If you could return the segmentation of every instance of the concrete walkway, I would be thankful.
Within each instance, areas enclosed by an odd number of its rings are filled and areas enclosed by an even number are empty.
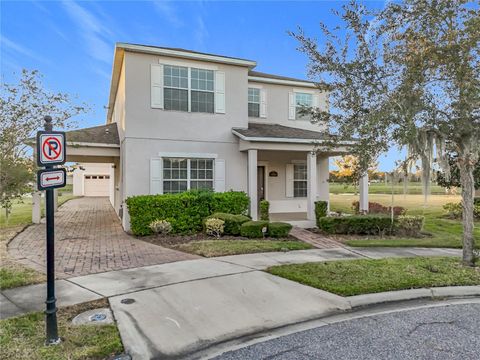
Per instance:
[[[70,200],[61,206],[55,217],[55,260],[56,274],[58,278],[64,278],[149,265],[199,258],[196,256],[154,245],[135,238],[125,233],[116,214],[107,198],[97,197],[84,197]],[[8,246],[8,254],[17,261],[40,272],[45,272],[45,224],[43,219],[41,224],[35,224],[28,227],[11,241]]]
[[[460,251],[448,249],[355,249],[338,248],[231,256],[208,259],[198,259],[83,276],[57,281],[59,305],[63,306],[108,297],[117,322],[126,351],[136,359],[180,357],[217,343],[312,319],[343,311],[352,307],[348,299],[271,275],[260,270],[273,265],[317,261],[345,260],[359,258],[374,258],[396,256],[460,256]],[[3,291],[0,300],[3,317],[18,315],[25,312],[43,309],[45,293],[44,284]]]

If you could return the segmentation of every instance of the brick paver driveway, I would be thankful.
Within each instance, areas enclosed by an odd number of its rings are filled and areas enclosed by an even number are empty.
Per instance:
[[[70,200],[60,207],[55,217],[55,242],[56,272],[57,276],[62,278],[150,265],[198,258],[194,256],[144,242],[125,233],[122,228],[119,220],[107,198],[90,198],[89,197]],[[45,224],[43,219],[41,224],[31,225],[13,239],[8,246],[8,252],[12,257],[26,265],[45,273]]]

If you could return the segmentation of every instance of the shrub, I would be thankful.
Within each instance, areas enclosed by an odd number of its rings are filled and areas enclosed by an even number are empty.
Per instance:
[[[416,216],[402,215],[397,218],[396,227],[395,232],[400,235],[417,237],[420,236],[424,223],[424,216]]]
[[[315,204],[315,213],[317,226],[318,226],[319,220],[320,218],[325,217],[328,215],[328,201],[316,201]]]
[[[237,215],[225,213],[215,213],[207,218],[216,218],[220,219],[224,221],[224,233],[230,235],[240,235],[240,229],[242,224],[250,220],[250,218],[244,215]]]
[[[269,202],[265,200],[261,200],[260,203],[260,220],[269,221]]]
[[[443,205],[443,209],[445,210],[446,214],[448,217],[458,219],[456,218],[461,218],[462,216],[463,211],[461,203],[454,203],[450,202]]]
[[[268,231],[268,222],[266,221],[247,221],[241,225],[241,235],[250,238],[260,238],[264,237],[264,233],[262,230],[266,227]]]
[[[292,229],[292,225],[287,223],[281,222],[273,222],[268,225],[268,235],[271,237],[277,238],[281,238],[288,237],[289,234],[291,229]]]
[[[170,233],[172,229],[171,223],[169,221],[165,220],[158,219],[151,222],[149,226],[153,233],[157,234],[166,235]]]
[[[224,221],[220,219],[216,218],[210,218],[206,220],[205,225],[205,231],[207,235],[213,236],[219,238],[224,232]]]
[[[480,206],[480,197],[475,197],[474,200],[474,205],[476,206]]]
[[[327,233],[332,234],[364,234],[368,235],[389,234],[393,233],[393,226],[390,218],[385,216],[371,215],[362,216],[358,215],[359,216],[337,217],[324,217],[319,219],[318,227]]]
[[[189,191],[176,194],[150,195],[146,195],[130,197],[126,200],[130,217],[131,231],[136,235],[142,236],[151,234],[150,223],[157,219],[164,219],[170,222],[172,227],[172,233],[190,233],[202,231],[203,219],[216,212],[226,212],[234,214],[244,214],[248,211],[249,200],[247,195],[243,192],[236,192],[232,191],[223,193],[214,193],[210,191]]]
[[[383,206],[382,204],[375,202],[369,202],[369,211],[367,211],[371,214],[391,214],[391,211],[392,207]],[[394,206],[393,209],[394,216],[406,215],[406,210],[404,207],[398,206]],[[359,211],[359,201],[354,201],[352,204],[352,208],[358,215]]]

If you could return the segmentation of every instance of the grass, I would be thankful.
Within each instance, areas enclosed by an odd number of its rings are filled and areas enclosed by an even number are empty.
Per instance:
[[[389,291],[429,287],[476,285],[480,285],[480,268],[463,267],[457,258],[428,257],[418,258],[394,258],[375,260],[355,260],[275,266],[268,269],[269,273],[310,286],[343,296],[348,296]]]
[[[189,253],[207,257],[211,257],[253,253],[268,252],[312,249],[311,245],[300,241],[282,240],[221,240],[206,240],[194,241],[187,243],[173,246],[174,249]]]
[[[97,326],[89,325],[75,326],[70,323],[71,319],[81,312],[101,307],[109,307],[106,299],[93,302],[62,308],[58,312],[58,322],[59,332],[62,342],[56,346],[44,346],[45,336],[45,316],[42,311],[0,321],[0,358],[7,359],[57,360],[64,359],[105,359],[112,355],[123,352],[123,346],[115,324]]]
[[[334,194],[342,194],[346,193],[353,194],[358,192],[358,187],[351,184],[348,184],[331,182],[329,185],[330,192]],[[385,184],[384,182],[376,183],[371,182],[369,188],[369,194],[391,194],[392,188],[391,183]],[[409,182],[407,192],[409,194],[422,194],[422,184],[419,182]],[[434,184],[431,184],[431,193],[437,195],[442,195],[446,193],[444,188]],[[402,182],[394,185],[394,194],[403,194],[404,191]]]
[[[370,236],[360,238],[344,237],[338,237],[339,240],[345,242],[348,246],[361,247],[435,247],[458,248],[462,248],[462,224],[460,220],[452,220],[444,217],[443,205],[448,202],[459,202],[461,197],[452,195],[431,195],[428,200],[427,205],[423,206],[423,195],[395,195],[394,200],[394,206],[404,206],[407,210],[407,214],[414,215],[425,215],[425,220],[424,231],[431,235],[419,238],[408,238],[386,237],[385,238]],[[347,213],[353,213],[351,206],[352,202],[359,197],[352,194],[343,194],[335,195],[331,194],[331,210]],[[384,205],[391,205],[391,195],[381,194],[374,194],[369,196],[369,201],[378,202]],[[480,248],[480,227],[477,222],[474,232],[474,236],[476,240],[476,246]]]

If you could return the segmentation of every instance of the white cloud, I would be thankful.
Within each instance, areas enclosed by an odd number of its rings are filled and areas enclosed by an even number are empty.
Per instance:
[[[202,48],[205,46],[205,41],[207,38],[209,34],[205,23],[202,16],[197,16],[196,21],[196,26],[194,29],[194,38],[196,42],[197,47]]]
[[[62,3],[67,13],[76,24],[81,35],[85,43],[85,45],[89,53],[94,59],[108,63],[110,63],[113,55],[113,41],[108,40],[114,36],[114,34],[108,26],[105,26],[103,21],[92,13],[73,1],[63,1]]]
[[[164,0],[160,0],[158,1],[154,1],[153,4],[156,10],[162,17],[162,19],[166,20],[171,24],[177,28],[182,27],[184,24],[182,20],[178,16],[176,8],[174,7],[170,1]]]
[[[21,55],[29,57],[36,61],[40,62],[49,63],[49,60],[37,54],[31,50],[9,39],[3,35],[0,35],[0,42],[2,49],[7,51],[13,54]]]

